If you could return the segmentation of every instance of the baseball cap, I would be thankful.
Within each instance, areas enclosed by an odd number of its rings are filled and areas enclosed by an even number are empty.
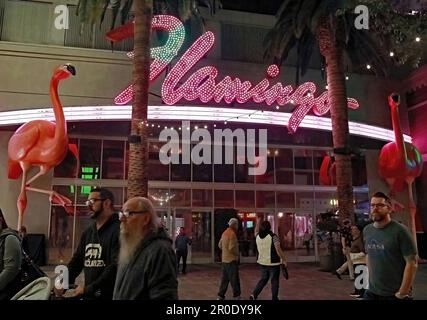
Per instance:
[[[235,218],[231,218],[228,223],[229,227],[230,226],[234,224],[238,224],[238,220]]]

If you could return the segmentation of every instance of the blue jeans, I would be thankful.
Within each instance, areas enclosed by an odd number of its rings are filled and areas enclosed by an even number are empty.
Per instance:
[[[261,278],[257,284],[253,292],[253,295],[256,299],[265,286],[268,282],[271,277],[271,284],[272,300],[278,300],[279,284],[280,269],[280,265],[274,266],[268,266],[260,265],[261,269]]]

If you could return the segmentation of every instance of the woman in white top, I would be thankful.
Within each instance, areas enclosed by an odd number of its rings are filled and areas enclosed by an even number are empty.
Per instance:
[[[287,266],[284,253],[280,246],[280,241],[278,236],[271,231],[271,226],[268,220],[260,223],[257,220],[256,233],[256,242],[258,253],[258,258],[257,262],[261,268],[261,278],[253,291],[252,295],[250,297],[251,300],[256,300],[258,296],[270,279],[271,277],[272,300],[278,300],[280,269],[282,263],[285,267]],[[259,228],[259,233],[257,232]]]

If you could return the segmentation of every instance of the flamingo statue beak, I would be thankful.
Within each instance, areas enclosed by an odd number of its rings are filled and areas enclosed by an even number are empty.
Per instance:
[[[76,75],[76,71],[75,67],[69,64],[66,65],[68,71],[74,76]]]

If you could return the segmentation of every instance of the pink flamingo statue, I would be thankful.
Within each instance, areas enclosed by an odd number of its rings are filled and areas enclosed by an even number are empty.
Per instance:
[[[331,186],[336,185],[336,165],[331,156],[327,155],[323,158],[321,165],[319,173],[319,176],[320,184],[323,185]]]
[[[8,148],[9,164],[8,171],[8,175],[10,179],[17,179],[22,175],[22,181],[20,193],[17,200],[18,214],[18,223],[17,230],[20,230],[23,221],[23,217],[27,204],[27,198],[26,191],[30,191],[44,193],[49,195],[51,201],[65,206],[73,203],[69,199],[51,190],[44,190],[30,187],[31,183],[41,176],[47,173],[64,159],[69,149],[76,156],[77,151],[75,146],[68,146],[67,126],[58,94],[58,82],[76,74],[74,66],[67,64],[56,68],[50,82],[50,94],[54,110],[55,122],[40,120],[31,121],[19,127],[9,141]],[[38,166],[40,170],[37,174],[27,181],[27,177],[29,169],[34,166]]]
[[[394,134],[395,134],[395,142],[391,142],[384,145],[381,151],[379,159],[379,172],[381,177],[384,178],[390,187],[392,194],[403,191],[406,183],[408,187],[409,199],[410,228],[416,245],[417,244],[415,223],[416,207],[413,195],[412,186],[415,178],[421,175],[423,163],[421,155],[418,149],[412,144],[404,141],[403,135],[400,123],[398,106],[400,105],[400,96],[394,93],[389,96],[388,100],[391,111],[391,116]]]

